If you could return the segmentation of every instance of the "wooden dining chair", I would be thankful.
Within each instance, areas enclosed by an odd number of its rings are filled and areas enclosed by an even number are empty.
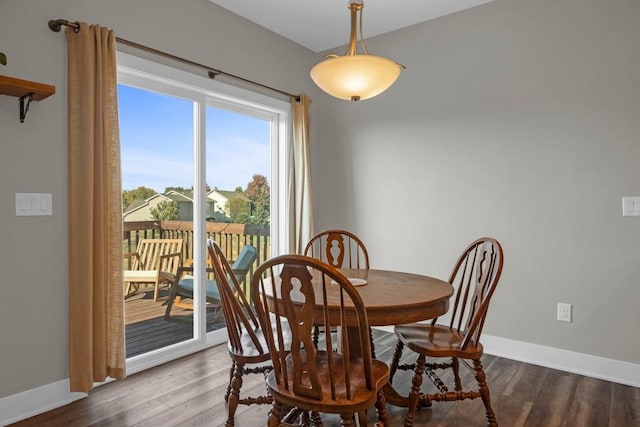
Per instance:
[[[273,398],[273,407],[268,419],[268,427],[280,426],[285,408],[293,407],[310,414],[313,425],[320,425],[320,413],[340,414],[342,426],[352,426],[357,413],[361,427],[366,425],[365,411],[375,405],[378,415],[379,426],[385,426],[387,415],[382,387],[388,383],[388,368],[384,363],[372,358],[369,337],[369,328],[364,304],[358,292],[345,276],[331,266],[316,259],[300,255],[284,255],[272,259],[259,266],[251,280],[251,293],[272,356],[273,370],[267,375],[267,387]],[[324,328],[322,338],[317,345],[312,342],[312,327],[318,324]],[[283,335],[290,332],[292,339],[290,349],[283,346]],[[349,331],[338,335],[331,332],[335,326]]]
[[[310,239],[305,248],[303,254],[309,256],[316,258],[336,268],[369,268],[369,258],[367,250],[363,242],[354,234],[345,230],[326,230],[316,234]]]
[[[360,238],[347,230],[332,229],[320,232],[311,237],[304,250],[304,255],[316,258],[336,268],[346,268],[369,269],[369,257],[366,247]],[[317,343],[319,332],[319,327],[314,327],[314,342]],[[373,346],[373,339],[371,338],[373,356],[375,359],[375,349]]]
[[[480,397],[485,407],[485,415],[489,426],[497,426],[496,416],[491,406],[490,393],[481,361],[483,350],[480,338],[491,298],[499,281],[503,264],[503,252],[498,240],[486,237],[475,240],[464,251],[459,258],[448,281],[457,289],[449,326],[437,324],[437,317],[429,324],[412,324],[395,326],[395,333],[398,339],[390,370],[390,383],[397,369],[410,370],[414,371],[407,415],[405,421],[405,427],[413,426],[414,413],[417,406],[429,406],[431,401],[455,401]],[[461,361],[474,374],[478,386],[477,390],[463,391],[459,370]],[[405,346],[419,355],[414,365],[398,365]],[[453,378],[453,390],[449,389],[437,374],[436,370],[452,368]],[[438,393],[420,393],[423,375],[427,376],[438,389]],[[438,363],[426,362],[426,357],[435,358],[450,358],[450,362]]]
[[[272,402],[271,396],[267,395],[256,397],[239,397],[244,374],[255,373],[263,374],[271,369],[269,350],[265,340],[253,307],[247,298],[234,271],[219,246],[213,240],[209,240],[207,247],[214,273],[214,278],[217,285],[228,332],[228,352],[232,362],[229,382],[225,395],[225,400],[228,406],[228,417],[224,427],[234,426],[234,418],[238,405],[265,404]],[[285,336],[282,343],[285,348],[289,345],[290,337]],[[257,365],[251,367],[244,365]]]

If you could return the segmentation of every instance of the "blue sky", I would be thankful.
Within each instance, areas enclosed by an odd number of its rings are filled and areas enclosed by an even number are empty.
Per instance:
[[[193,106],[191,101],[151,92],[119,84],[119,110],[122,171],[122,188],[127,191],[143,185],[162,193],[166,187],[175,186],[190,188],[193,184],[194,157],[193,140]],[[254,174],[265,175],[270,180],[270,125],[267,121],[220,109],[207,107],[206,177],[209,185],[224,190],[233,190],[240,185],[244,190]]]

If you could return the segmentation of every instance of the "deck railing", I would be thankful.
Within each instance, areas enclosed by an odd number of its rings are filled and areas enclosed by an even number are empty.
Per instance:
[[[252,245],[258,250],[258,257],[248,274],[251,275],[257,266],[270,258],[271,248],[270,230],[268,226],[245,224],[210,222],[206,222],[206,237],[215,240],[224,252],[227,259],[232,263],[246,243]],[[124,252],[135,252],[139,240],[145,238],[180,238],[184,239],[182,258],[183,263],[189,262],[193,257],[194,238],[193,223],[185,221],[139,221],[135,222],[124,222],[123,229]],[[245,284],[249,282],[248,277]]]

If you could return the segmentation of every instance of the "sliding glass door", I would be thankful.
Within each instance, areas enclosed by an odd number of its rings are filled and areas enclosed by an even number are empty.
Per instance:
[[[243,282],[248,285],[251,271],[267,258],[284,250],[282,206],[287,171],[286,164],[289,121],[289,103],[212,81],[203,77],[121,53],[119,57],[119,98],[122,168],[124,251],[133,254],[123,259],[127,350],[128,372],[134,372],[226,340],[224,316],[217,298],[217,289],[207,262],[206,239],[216,240],[232,263],[244,245],[254,245],[258,251],[258,259]],[[166,244],[177,241],[181,248],[176,262],[169,261],[173,255]]]

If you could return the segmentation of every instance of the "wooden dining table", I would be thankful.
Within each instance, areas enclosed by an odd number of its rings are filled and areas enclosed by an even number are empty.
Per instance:
[[[365,305],[369,326],[389,326],[416,322],[431,319],[444,314],[448,311],[450,298],[453,293],[453,287],[448,282],[435,278],[418,274],[385,270],[367,269],[338,269],[355,284],[366,283],[356,287]],[[391,404],[404,407],[408,406],[408,398],[398,394],[391,384],[387,384],[384,389],[386,401]],[[338,316],[340,307],[338,287],[335,287],[335,292],[327,294],[327,303],[330,311],[335,308],[335,315]],[[316,301],[319,316],[322,312],[322,294],[320,290],[321,283],[314,282]],[[349,339],[349,348],[352,355],[360,352],[358,341]],[[272,298],[271,294],[266,297]]]

